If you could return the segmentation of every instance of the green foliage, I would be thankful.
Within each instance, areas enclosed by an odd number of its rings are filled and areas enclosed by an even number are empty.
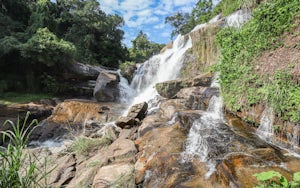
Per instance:
[[[21,53],[23,57],[42,63],[50,67],[50,66],[54,66],[55,64],[68,62],[72,57],[76,50],[75,46],[71,43],[63,40],[64,39],[58,39],[56,35],[51,32],[50,32],[48,28],[41,28],[43,29],[38,29],[36,33],[27,42],[21,46]]]
[[[294,173],[293,180],[293,181],[288,182],[288,181],[281,173],[274,171],[269,171],[265,172],[259,173],[254,174],[254,175],[260,183],[256,188],[270,188],[272,187],[277,188],[281,187],[282,188],[296,188],[300,186],[300,172],[298,172]]]
[[[288,31],[293,27],[293,18],[299,11],[299,3],[296,1],[288,2],[284,0],[271,0],[267,3],[261,4],[253,11],[253,18],[240,29],[230,28],[225,28],[220,31],[217,36],[217,41],[221,48],[221,63],[218,70],[221,72],[220,81],[222,87],[222,91],[225,103],[229,109],[236,111],[242,108],[248,108],[252,105],[260,102],[265,101],[271,105],[275,110],[276,114],[294,122],[299,121],[300,98],[298,97],[300,92],[299,86],[296,82],[292,82],[291,76],[284,71],[276,73],[273,78],[262,77],[261,75],[255,74],[254,68],[255,66],[254,59],[264,51],[275,48],[281,44],[280,36],[283,32]]]
[[[152,56],[160,52],[161,49],[163,48],[164,44],[159,44],[149,41],[147,34],[146,34],[141,31],[140,31],[138,35],[135,39],[131,41],[133,45],[133,46],[129,51],[131,60],[137,63],[142,63],[148,59]]]
[[[123,19],[117,15],[106,15],[100,8],[100,3],[96,0],[58,0],[54,1],[48,0],[2,0],[0,3],[0,79],[6,81],[7,85],[7,90],[12,91],[22,90],[31,91],[41,91],[42,88],[38,79],[40,78],[40,72],[45,72],[52,77],[54,72],[60,72],[68,64],[75,61],[117,68],[120,62],[123,62],[129,58],[129,52],[122,44],[124,33],[120,28],[124,23]],[[14,80],[8,79],[14,76]]]
[[[192,30],[195,26],[195,22],[193,18],[192,20],[190,14],[186,13],[183,13],[179,11],[176,14],[169,16],[168,15],[165,19],[165,23],[167,24],[167,23],[171,25],[174,29],[171,34],[171,38],[179,34],[185,34]]]
[[[42,75],[41,79],[43,80],[41,81],[43,85],[43,91],[45,91],[47,93],[51,93],[55,94],[59,92],[60,88],[60,86],[56,79],[54,79],[56,78],[50,75],[49,75],[46,74]]]
[[[7,105],[15,103],[24,103],[28,102],[37,101],[41,99],[53,98],[52,97],[54,96],[47,94],[40,94],[34,93],[36,94],[30,93],[19,93],[9,92],[5,92],[1,95],[0,104],[5,105]]]
[[[24,188],[31,187],[45,187],[41,184],[41,180],[45,179],[48,172],[43,171],[37,167],[37,162],[26,150],[27,145],[29,136],[32,130],[32,126],[37,125],[37,120],[33,120],[28,126],[27,121],[31,113],[27,112],[25,119],[21,124],[19,117],[16,126],[12,121],[8,120],[4,123],[11,125],[13,130],[3,131],[0,132],[3,136],[3,142],[8,138],[8,143],[7,147],[0,146],[0,187]],[[27,166],[23,164],[29,164]]]
[[[10,53],[10,52],[14,50],[18,50],[20,44],[21,44],[15,37],[11,36],[5,36],[4,38],[0,39],[0,57]]]

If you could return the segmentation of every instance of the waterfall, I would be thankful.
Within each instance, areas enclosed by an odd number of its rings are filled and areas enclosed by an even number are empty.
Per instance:
[[[135,96],[132,101],[132,104],[141,103],[139,102],[148,101],[150,108],[152,103],[151,99],[155,99],[158,94],[155,88],[155,84],[157,83],[175,79],[180,77],[180,72],[183,62],[183,57],[185,53],[192,45],[191,38],[179,35],[174,42],[172,49],[167,49],[164,53],[156,55],[151,58],[138,67],[132,82],[130,86],[135,92]]]
[[[240,28],[244,23],[248,22],[251,18],[251,11],[247,9],[242,9],[233,13],[226,17],[225,18],[225,26],[230,27]]]
[[[274,117],[273,109],[267,106],[264,110],[261,117],[260,121],[260,125],[258,129],[257,130],[257,134],[264,140],[269,141],[267,142],[272,142],[272,137],[274,133],[273,129]]]
[[[223,104],[221,96],[214,96],[209,100],[209,105],[206,112],[203,113],[200,119],[194,121],[187,138],[185,150],[182,154],[182,162],[186,162],[195,158],[199,158],[201,162],[207,162],[207,172],[205,176],[208,177],[215,171],[215,167],[217,163],[217,160],[221,158],[226,154],[228,145],[230,144],[232,139],[230,135],[231,134],[226,127],[224,127],[225,120],[223,116]],[[219,83],[215,77],[211,85],[213,87],[219,87]],[[218,77],[218,74],[215,75]]]
[[[118,87],[120,93],[120,97],[119,99],[121,103],[129,104],[130,103],[130,99],[134,96],[135,92],[130,86],[126,78],[124,78],[121,74],[119,69],[118,72],[117,72],[120,78],[120,81]]]

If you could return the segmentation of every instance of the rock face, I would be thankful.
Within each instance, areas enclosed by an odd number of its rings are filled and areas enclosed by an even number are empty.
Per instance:
[[[86,134],[90,135],[94,132],[96,132],[102,128],[104,123],[108,122],[113,121],[118,118],[121,112],[120,105],[111,103],[101,104],[90,101],[80,101],[72,100],[70,101],[66,101],[59,104],[54,108],[52,115],[40,123],[38,127],[34,130],[31,136],[31,140],[37,140],[44,141],[50,139],[56,139],[64,137],[70,137],[69,133],[75,134],[81,134],[84,130]]]
[[[33,102],[26,104],[14,104],[6,106],[0,106],[0,131],[13,130],[12,126],[8,123],[4,124],[6,120],[11,120],[16,126],[19,116],[21,122],[23,121],[25,117],[27,112],[30,112],[30,115],[27,121],[28,125],[33,119],[38,119],[36,120],[40,121],[46,118],[52,114],[53,109],[56,104],[56,100],[55,100],[47,99],[49,100],[45,100],[38,102],[33,103]],[[0,139],[0,145],[3,145],[2,141],[4,140]],[[2,138],[2,134],[0,134],[1,139]]]
[[[121,75],[129,81],[127,82],[131,83],[132,80],[134,75],[135,71],[137,68],[135,64],[133,65],[129,64],[131,65],[126,65],[128,66],[124,67],[124,69],[121,69]]]
[[[119,117],[119,119],[115,122],[117,126],[121,127],[122,128],[130,128],[134,126],[136,126],[140,124],[140,121],[144,119],[147,113],[148,105],[146,102],[142,102],[144,103],[141,103],[134,105],[130,108],[128,113],[126,117]]]
[[[212,80],[212,74],[208,73],[208,74],[201,75],[193,78],[191,79],[176,80],[164,82],[156,84],[156,88],[158,93],[162,96],[166,98],[174,98],[178,91],[179,91],[183,88],[189,87],[200,86],[206,87],[210,86],[210,84]]]
[[[96,81],[96,83],[93,94],[95,98],[98,102],[112,102],[117,101],[117,100],[119,96],[118,84],[120,80],[118,75],[114,73],[102,72],[101,72],[98,77]]]

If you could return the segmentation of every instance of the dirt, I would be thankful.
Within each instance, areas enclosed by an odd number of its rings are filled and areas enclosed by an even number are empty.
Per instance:
[[[293,75],[294,79],[300,81],[300,19],[298,19],[295,24],[297,26],[291,31],[286,33],[279,39],[283,42],[281,46],[274,50],[270,50],[266,51],[256,60],[257,64],[255,68],[256,72],[263,76],[263,75],[267,75],[272,76],[277,72],[275,71],[280,71],[284,70]]]

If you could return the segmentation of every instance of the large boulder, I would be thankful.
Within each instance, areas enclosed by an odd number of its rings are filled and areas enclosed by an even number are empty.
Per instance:
[[[159,94],[163,97],[168,98],[174,98],[177,93],[178,92],[183,88],[192,87],[196,86],[209,87],[211,83],[213,74],[212,76],[212,74],[210,73],[205,74],[201,75],[195,77],[191,79],[187,79],[177,80],[168,81],[156,84],[156,89]]]
[[[95,98],[98,102],[113,102],[118,100],[119,94],[118,84],[120,80],[119,76],[117,73],[107,72],[101,72],[98,77],[96,81],[96,83],[93,94]]]
[[[128,80],[128,81],[130,84],[132,80],[136,69],[137,69],[137,66],[134,64],[127,64],[122,67],[124,68],[121,68],[121,75]]]
[[[87,135],[85,136],[97,136],[96,132],[102,129],[103,124],[115,120],[119,117],[121,112],[119,104],[101,104],[90,101],[68,100],[70,101],[65,101],[57,105],[54,109],[52,115],[40,123],[38,127],[35,129],[31,135],[31,139],[34,140],[44,141],[50,139],[58,139],[62,137],[68,137],[74,134],[80,134],[84,131]]]
[[[96,188],[117,187],[126,187],[130,188],[131,187],[135,187],[134,176],[134,167],[132,164],[128,164],[124,163],[126,164],[114,164],[102,167],[97,173],[94,179],[92,187]]]
[[[117,121],[114,123],[118,126],[122,128],[131,128],[131,127],[139,125],[141,120],[142,120],[146,117],[148,106],[149,105],[145,102],[141,103],[134,105],[130,108],[128,113],[127,116],[124,117],[124,116],[119,117]]]

